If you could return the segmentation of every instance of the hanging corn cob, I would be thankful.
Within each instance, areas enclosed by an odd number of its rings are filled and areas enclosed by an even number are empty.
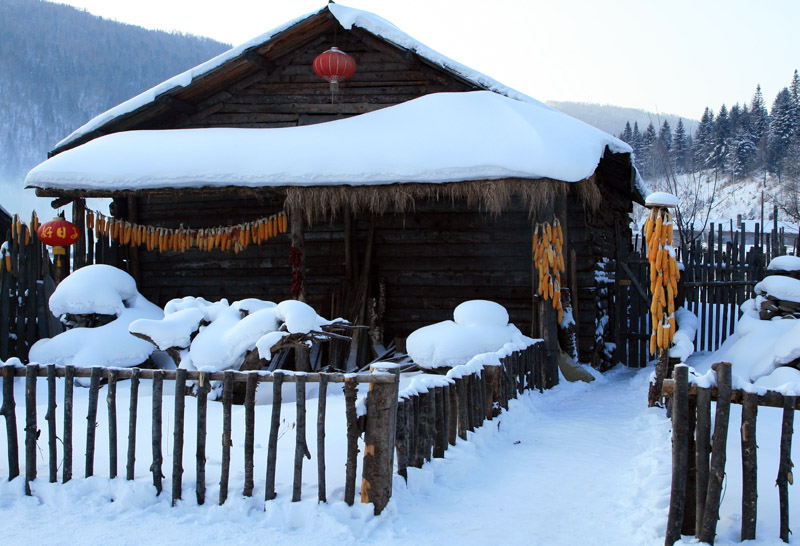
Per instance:
[[[672,245],[673,229],[673,216],[666,207],[653,207],[645,223],[644,232],[648,247],[648,259],[650,263],[650,288],[652,296],[651,310],[652,326],[652,331],[650,339],[650,353],[654,354],[661,349],[667,349],[672,341],[676,330],[675,311],[674,301],[677,294],[677,283],[679,276],[679,270]]]
[[[219,249],[224,252],[231,250],[237,253],[245,249],[252,244],[260,245],[265,241],[287,231],[288,223],[286,214],[282,212],[274,215],[238,225],[195,230],[184,228],[181,224],[180,228],[167,228],[142,225],[115,218],[109,218],[98,212],[86,209],[86,228],[94,230],[96,238],[102,234],[121,245],[142,246],[149,251],[170,252],[185,252],[194,247],[204,251]],[[22,233],[22,223],[17,217],[12,224],[12,232],[15,237]],[[32,224],[38,226],[38,219],[34,217]]]
[[[552,223],[537,223],[534,228],[533,245],[533,260],[538,272],[538,293],[547,301],[551,301],[552,307],[558,311],[558,319],[559,325],[563,318],[563,309],[561,301],[561,275],[565,270],[565,263],[563,257],[563,232],[559,221],[556,217]]]

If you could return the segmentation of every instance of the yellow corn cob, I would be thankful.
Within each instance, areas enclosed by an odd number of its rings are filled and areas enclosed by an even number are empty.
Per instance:
[[[650,354],[655,354],[656,350],[656,348],[657,338],[655,333],[652,333],[650,339]]]
[[[558,322],[560,325],[563,321],[563,316],[564,312],[563,309],[559,308],[558,311]]]

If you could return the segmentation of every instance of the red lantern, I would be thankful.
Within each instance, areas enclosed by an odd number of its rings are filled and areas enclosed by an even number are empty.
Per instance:
[[[356,64],[354,58],[335,47],[332,48],[322,53],[316,57],[313,64],[313,68],[316,74],[331,84],[331,90],[334,92],[339,82],[354,76],[356,69]]]
[[[40,241],[48,245],[53,246],[53,254],[59,257],[58,261],[60,262],[60,255],[66,254],[66,247],[72,245],[78,240],[80,235],[77,227],[72,223],[60,217],[53,218],[53,220],[41,225],[37,231],[37,235]]]

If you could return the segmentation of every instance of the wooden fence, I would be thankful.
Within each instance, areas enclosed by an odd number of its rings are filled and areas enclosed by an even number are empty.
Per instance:
[[[729,363],[721,362],[713,365],[717,375],[717,387],[711,388],[690,387],[688,380],[688,366],[676,365],[673,380],[665,380],[662,393],[670,399],[672,415],[672,479],[671,496],[665,544],[671,546],[684,535],[695,535],[701,542],[714,543],[725,474],[728,427],[731,404],[740,404],[742,408],[741,444],[742,448],[742,496],[741,541],[756,539],[757,488],[756,425],[759,406],[783,408],[780,444],[779,468],[776,483],[779,493],[780,538],[787,543],[789,538],[788,486],[791,482],[791,449],[794,413],[800,406],[799,398],[772,392],[762,395],[732,389],[731,367]],[[716,401],[716,412],[711,436],[711,401]]]
[[[223,504],[228,497],[231,462],[232,395],[234,383],[245,383],[244,496],[252,496],[254,488],[255,396],[258,383],[273,383],[273,397],[267,449],[265,500],[275,499],[277,446],[281,421],[282,383],[296,382],[296,429],[292,501],[300,501],[304,458],[310,458],[307,442],[306,384],[317,383],[319,388],[316,434],[317,449],[318,499],[327,501],[325,450],[327,392],[329,383],[342,383],[345,402],[347,444],[344,501],[353,505],[356,488],[358,438],[363,430],[365,447],[362,465],[361,501],[372,503],[378,515],[391,497],[395,450],[398,455],[398,471],[407,479],[407,466],[420,466],[432,457],[443,457],[448,443],[455,444],[455,433],[461,438],[508,404],[508,400],[527,388],[540,388],[544,385],[543,346],[541,342],[503,359],[502,365],[452,378],[431,375],[431,381],[442,383],[432,390],[399,397],[399,375],[392,365],[374,365],[369,374],[226,372],[206,373],[182,369],[167,371],[161,370],[59,367],[53,365],[3,366],[3,401],[0,414],[5,417],[8,449],[9,480],[20,475],[19,440],[14,392],[14,379],[25,377],[24,477],[27,493],[37,476],[37,441],[40,433],[36,396],[36,380],[43,376],[47,382],[46,436],[50,482],[57,482],[60,467],[62,483],[73,479],[74,456],[73,435],[73,385],[75,378],[89,378],[84,477],[94,476],[98,403],[101,381],[107,381],[109,478],[118,477],[117,382],[130,379],[130,396],[125,474],[128,480],[135,479],[139,380],[152,379],[152,481],[158,495],[163,490],[163,383],[173,381],[175,394],[173,427],[172,504],[182,498],[185,418],[187,382],[196,382],[197,432],[195,484],[197,503],[206,503],[206,477],[207,399],[211,381],[222,381],[222,401],[221,472],[218,503]],[[59,439],[56,418],[56,378],[64,378],[63,423]],[[355,410],[358,384],[370,384],[366,400],[366,418],[359,419]],[[63,443],[63,459],[59,462],[59,443]]]
[[[29,224],[21,221],[18,216],[14,217],[12,227],[5,235],[5,243],[0,243],[5,248],[0,265],[0,360],[16,357],[26,361],[30,347],[39,339],[53,336],[63,331],[62,325],[49,311],[48,302],[57,284],[56,280],[64,278],[73,270],[95,263],[113,265],[126,270],[130,269],[128,250],[102,233],[87,229],[83,219],[82,202],[74,204],[73,216],[82,236],[74,247],[67,248],[57,267],[51,260],[47,246],[39,241],[34,228],[39,223],[34,213]]]

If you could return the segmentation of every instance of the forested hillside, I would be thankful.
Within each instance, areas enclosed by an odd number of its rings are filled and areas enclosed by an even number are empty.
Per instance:
[[[547,104],[571,116],[611,134],[616,135],[623,131],[626,123],[636,123],[641,127],[645,127],[651,122],[658,126],[666,120],[673,128],[680,120],[679,116],[669,114],[649,112],[645,110],[620,106],[582,102],[556,101],[550,100]],[[685,119],[681,121],[692,133],[698,125],[697,119]]]
[[[29,169],[45,159],[47,153],[55,144],[92,117],[174,75],[184,71],[226,50],[228,46],[206,38],[149,30],[100,18],[72,7],[35,0],[0,0],[0,182],[18,185]]]

